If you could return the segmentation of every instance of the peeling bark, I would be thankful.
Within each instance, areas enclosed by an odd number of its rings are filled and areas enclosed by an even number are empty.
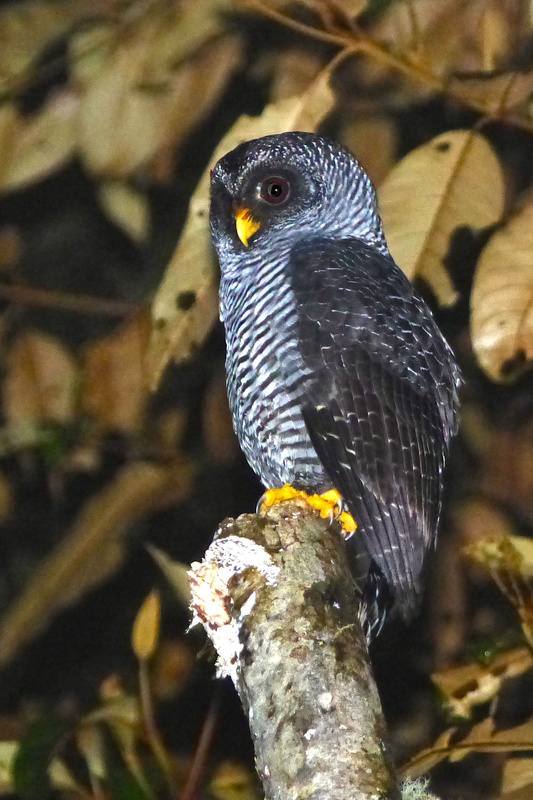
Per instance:
[[[249,719],[259,771],[267,799],[286,800],[397,800],[401,797],[385,742],[386,734],[379,698],[371,671],[365,637],[358,618],[358,594],[349,569],[344,542],[337,525],[331,526],[306,505],[292,501],[272,507],[267,516],[246,515],[222,523],[202,563],[193,565],[191,576],[195,622],[202,622],[219,653],[219,675],[231,675]]]

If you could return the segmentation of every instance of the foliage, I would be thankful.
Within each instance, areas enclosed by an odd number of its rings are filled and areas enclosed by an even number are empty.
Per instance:
[[[523,0],[204,0],[22,1],[0,9],[0,334],[2,426],[0,433],[0,602],[0,662],[19,694],[0,693],[0,733],[0,792],[43,797],[49,789],[66,798],[195,797],[202,789],[219,800],[256,796],[255,778],[239,752],[208,766],[221,700],[214,696],[195,753],[172,746],[172,735],[188,721],[178,714],[173,727],[161,721],[166,701],[184,696],[195,673],[196,640],[179,638],[166,619],[180,613],[168,587],[186,604],[185,564],[198,556],[222,516],[251,509],[260,492],[239,460],[225,399],[217,315],[217,275],[208,232],[209,170],[220,155],[245,139],[290,129],[321,130],[338,138],[356,154],[376,183],[386,234],[397,263],[425,290],[465,372],[462,433],[450,470],[443,534],[422,624],[432,647],[423,649],[449,726],[429,745],[443,725],[420,683],[406,712],[391,713],[391,739],[411,778],[431,769],[437,791],[446,796],[492,797],[519,800],[533,793],[533,711],[524,702],[532,670],[533,405],[531,401],[533,346],[533,110],[532,5]],[[62,664],[65,619],[89,628],[97,597],[108,598],[98,631],[117,618],[111,638],[133,629],[132,651],[124,635],[118,659],[110,639],[85,643],[81,663],[99,651],[88,698]],[[31,689],[21,676],[37,659],[44,652],[67,693]],[[383,696],[395,682],[389,664],[415,666],[402,634],[376,662],[388,664]],[[112,592],[140,559],[123,608]],[[487,782],[475,792],[475,759],[483,759]],[[482,640],[482,656],[468,657],[467,644]],[[415,716],[418,701],[426,708],[423,723]],[[426,789],[413,782],[411,795]]]

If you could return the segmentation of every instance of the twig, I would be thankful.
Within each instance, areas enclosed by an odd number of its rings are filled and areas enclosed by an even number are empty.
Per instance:
[[[0,298],[16,304],[44,308],[53,308],[80,314],[120,317],[126,317],[135,314],[142,308],[142,304],[126,301],[88,295],[74,294],[22,284],[12,284],[0,283]]]
[[[174,778],[172,766],[168,757],[156,724],[152,700],[147,661],[143,659],[139,663],[139,686],[141,707],[145,731],[150,748],[163,774],[169,783],[169,787],[173,790]]]
[[[385,727],[376,686],[371,671],[364,633],[358,618],[359,597],[348,564],[343,539],[337,526],[330,527],[306,505],[292,503],[275,506],[266,517],[247,515],[223,522],[202,564],[193,564],[191,579],[195,621],[203,623],[219,654],[219,673],[231,675],[249,719],[256,752],[256,760],[267,800],[346,798],[353,800],[397,799],[401,797],[385,742]]]
[[[206,718],[204,721],[199,741],[196,748],[185,786],[179,797],[175,800],[196,800],[201,787],[202,779],[206,772],[206,765],[209,755],[218,722],[221,700],[221,687],[219,683],[215,688]]]
[[[533,123],[527,118],[508,113],[504,106],[504,97],[502,101],[500,111],[496,113],[481,101],[465,96],[451,87],[448,79],[440,77],[417,59],[410,58],[409,54],[395,55],[384,45],[366,34],[349,30],[324,30],[294,19],[286,14],[258,0],[239,0],[245,8],[269,18],[298,33],[339,47],[354,55],[359,53],[369,57],[390,70],[427,87],[437,94],[441,94],[448,98],[485,116],[484,124],[496,121],[533,133]]]

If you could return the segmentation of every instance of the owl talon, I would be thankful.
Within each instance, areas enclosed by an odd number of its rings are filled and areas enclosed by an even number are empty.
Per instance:
[[[330,490],[322,494],[310,494],[296,489],[289,484],[280,488],[267,490],[260,499],[257,506],[257,513],[263,515],[267,514],[269,508],[280,503],[296,499],[304,500],[313,508],[319,512],[321,517],[332,522],[338,519],[346,536],[350,536],[355,530],[357,526],[352,516],[344,510],[343,499],[337,490]]]

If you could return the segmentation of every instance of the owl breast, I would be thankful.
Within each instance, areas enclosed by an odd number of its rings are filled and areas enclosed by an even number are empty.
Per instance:
[[[226,344],[226,366],[228,397],[235,431],[248,462],[266,487],[277,487],[289,483],[299,488],[326,486],[328,481],[308,434],[301,410],[301,396],[310,373],[305,369],[299,350],[295,327],[296,306],[290,289],[282,279],[275,279],[271,270],[267,280],[263,280],[259,270],[254,281],[231,286],[227,278],[222,278],[221,297],[231,297],[231,302],[221,308],[225,326]]]

